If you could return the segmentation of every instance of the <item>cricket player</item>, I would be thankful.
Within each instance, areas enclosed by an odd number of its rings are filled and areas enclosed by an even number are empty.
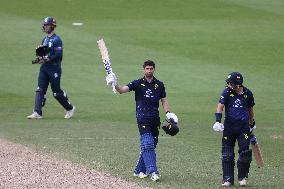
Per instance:
[[[216,123],[213,125],[213,129],[218,132],[223,132],[222,141],[222,160],[223,180],[222,187],[231,187],[234,183],[234,172],[235,158],[234,149],[235,143],[237,140],[239,149],[238,148],[239,157],[237,161],[238,175],[238,179],[240,186],[246,186],[247,184],[246,178],[248,178],[248,176],[251,160],[252,162],[252,152],[249,148],[250,142],[250,134],[255,127],[254,122],[254,115],[253,106],[255,105],[254,100],[253,93],[247,88],[243,84],[243,77],[240,73],[236,72],[231,72],[226,80],[227,86],[223,91],[220,98],[215,115],[216,119]],[[225,106],[225,116],[224,125],[221,123],[222,113]]]
[[[66,111],[64,118],[68,119],[72,117],[76,108],[70,103],[66,94],[60,87],[60,80],[62,71],[61,68],[61,64],[63,52],[63,47],[62,42],[59,36],[55,34],[56,20],[51,17],[46,17],[43,22],[42,31],[48,35],[44,37],[40,46],[46,46],[48,50],[47,55],[43,57],[38,77],[38,85],[36,89],[34,109],[33,113],[26,118],[31,119],[39,119],[43,118],[42,113],[42,109],[45,104],[46,98],[46,92],[50,82],[54,98],[61,104]]]
[[[159,114],[159,101],[161,100],[162,105],[167,118],[172,119],[178,124],[178,118],[175,114],[170,112],[168,100],[167,100],[165,88],[163,82],[157,80],[154,76],[155,67],[155,63],[150,60],[146,60],[143,65],[144,71],[144,76],[140,79],[135,80],[124,86],[118,86],[117,79],[114,73],[110,74],[106,77],[107,85],[115,84],[115,89],[121,94],[131,91],[135,91],[136,110],[136,115],[137,123],[140,135],[140,156],[138,160],[137,164],[134,170],[134,176],[141,178],[149,177],[153,181],[158,181],[160,178],[157,166],[156,154],[155,149],[158,142],[159,129],[160,123],[161,125]]]

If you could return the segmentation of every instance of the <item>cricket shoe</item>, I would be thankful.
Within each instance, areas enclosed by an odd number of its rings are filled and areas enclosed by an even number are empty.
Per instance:
[[[243,179],[239,181],[239,185],[242,187],[245,187],[247,184],[246,178],[243,178]]]
[[[222,187],[231,187],[232,186],[231,182],[227,181],[225,181],[222,185]]]
[[[155,182],[160,180],[160,179],[159,175],[154,172],[149,175],[151,180]]]
[[[139,174],[135,173],[132,175],[135,177],[141,178],[142,179],[147,177],[147,175],[145,173],[141,172]]]
[[[30,115],[26,117],[29,119],[42,119],[43,117],[36,112],[34,112]]]
[[[72,110],[66,111],[66,113],[64,117],[66,119],[70,119],[74,114],[75,110],[75,106],[72,107],[74,108],[70,109]]]

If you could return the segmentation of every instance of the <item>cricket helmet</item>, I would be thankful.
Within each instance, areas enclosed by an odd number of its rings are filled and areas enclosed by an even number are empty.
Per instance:
[[[231,73],[230,73],[225,81],[228,83],[232,83],[236,85],[242,85],[243,83],[243,77],[241,73],[237,72],[233,72]]]
[[[165,132],[165,133],[170,135],[172,136],[176,135],[179,131],[179,128],[177,123],[173,121],[175,120],[171,119],[169,120],[167,119],[166,118],[163,124],[162,128]]]
[[[54,30],[54,29],[56,26],[56,20],[52,17],[46,17],[43,22],[43,23],[42,27],[44,31],[44,26],[51,26],[50,29],[51,30],[47,32],[49,33]]]

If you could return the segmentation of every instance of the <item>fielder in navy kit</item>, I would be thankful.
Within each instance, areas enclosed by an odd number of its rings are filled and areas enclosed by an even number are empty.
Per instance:
[[[34,109],[33,113],[26,118],[31,119],[42,119],[42,109],[45,104],[46,98],[45,99],[46,92],[50,82],[54,98],[61,104],[66,111],[64,118],[68,119],[72,117],[76,108],[70,103],[66,94],[60,87],[60,80],[62,71],[61,69],[61,65],[63,50],[62,42],[59,36],[55,34],[54,30],[56,26],[56,22],[54,18],[50,17],[46,17],[43,22],[42,30],[48,35],[44,37],[40,46],[44,46],[47,47],[47,52],[46,56],[40,58],[40,65],[41,63],[40,71],[38,77],[38,86],[36,90]]]
[[[160,123],[161,125],[159,114],[159,101],[161,100],[162,105],[163,109],[166,113],[166,118],[174,120],[177,124],[178,120],[177,116],[169,111],[169,106],[164,85],[161,81],[157,80],[153,75],[155,70],[155,63],[150,60],[144,62],[143,66],[144,70],[144,77],[140,79],[132,81],[127,85],[123,86],[119,86],[116,78],[115,74],[109,74],[106,78],[107,84],[110,85],[114,84],[116,89],[120,94],[125,93],[131,91],[135,91],[136,111],[136,115],[137,123],[140,135],[140,156],[134,171],[134,176],[141,178],[144,178],[148,176],[152,180],[157,182],[160,178],[157,166],[155,149],[158,142],[159,129]]]
[[[236,140],[238,143],[239,151],[238,149],[239,157],[237,162],[238,174],[238,178],[240,186],[246,186],[247,184],[246,178],[248,177],[249,170],[252,159],[252,152],[249,148],[250,142],[250,134],[254,128],[254,115],[253,106],[255,105],[254,100],[253,93],[247,88],[243,86],[243,77],[240,73],[236,72],[231,72],[226,80],[228,86],[224,89],[221,95],[217,108],[215,115],[216,117],[216,122],[213,126],[214,131],[223,131],[222,144],[222,158],[223,180],[222,187],[229,187],[234,184],[234,171],[235,159],[234,148]],[[221,123],[222,113],[225,106],[225,116],[224,125]]]

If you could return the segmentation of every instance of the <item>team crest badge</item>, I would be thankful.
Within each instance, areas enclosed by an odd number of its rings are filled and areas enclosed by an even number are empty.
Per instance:
[[[158,88],[158,84],[155,84],[154,88],[157,89]]]

